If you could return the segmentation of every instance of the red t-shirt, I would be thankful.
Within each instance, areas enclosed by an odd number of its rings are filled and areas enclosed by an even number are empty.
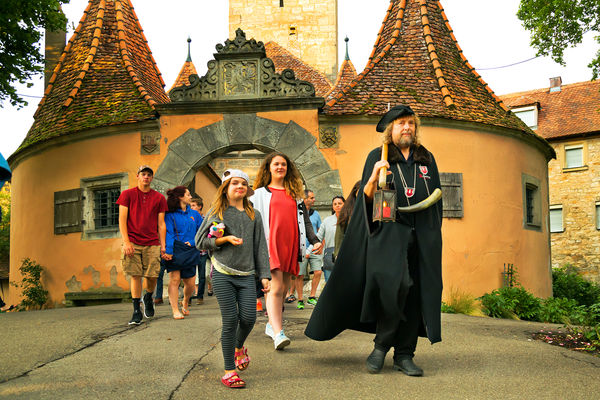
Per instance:
[[[128,212],[127,227],[129,239],[132,243],[145,246],[154,245],[160,245],[158,230],[158,213],[165,213],[168,209],[166,200],[164,196],[158,192],[152,189],[146,193],[143,192],[137,187],[122,191],[116,204],[124,206],[128,208]]]

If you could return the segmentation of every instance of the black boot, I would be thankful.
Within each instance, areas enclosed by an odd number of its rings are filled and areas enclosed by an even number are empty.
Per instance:
[[[385,358],[387,352],[376,346],[368,357],[366,361],[366,367],[369,373],[379,373],[383,367]]]
[[[394,355],[394,360],[393,369],[400,371],[409,376],[423,376],[423,370],[414,363],[412,357],[405,355]]]

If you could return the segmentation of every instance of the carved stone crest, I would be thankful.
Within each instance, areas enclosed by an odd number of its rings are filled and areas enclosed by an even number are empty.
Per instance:
[[[258,68],[257,61],[229,61],[222,64],[222,86],[224,96],[257,96],[258,78],[257,74]]]
[[[319,128],[319,140],[320,148],[332,148],[337,147],[339,139],[338,126],[331,126],[326,125]]]
[[[161,153],[160,152],[160,134],[156,132],[141,132],[141,155],[157,154]]]
[[[235,40],[227,39],[224,44],[217,44],[215,58],[208,63],[208,70],[205,76],[190,75],[190,86],[182,86],[172,89],[169,93],[172,102],[198,102],[222,100],[290,98],[315,98],[315,87],[309,82],[296,79],[293,70],[289,69],[283,70],[281,74],[276,73],[273,61],[266,56],[264,44],[253,39],[247,40],[245,34],[241,29],[237,29]]]

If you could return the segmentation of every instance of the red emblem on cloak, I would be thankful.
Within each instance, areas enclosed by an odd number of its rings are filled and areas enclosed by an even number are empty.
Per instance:
[[[423,175],[427,175],[428,174],[428,170],[427,166],[419,166],[420,171]]]
[[[413,197],[415,193],[415,189],[410,187],[406,187],[405,190],[405,194],[407,198],[409,198]]]

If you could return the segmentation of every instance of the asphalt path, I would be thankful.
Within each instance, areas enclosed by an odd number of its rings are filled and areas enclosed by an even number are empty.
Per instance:
[[[239,374],[248,383],[245,389],[229,389],[219,382],[223,372],[220,335],[220,315],[215,297],[207,297],[203,306],[193,305],[190,316],[178,321],[172,320],[168,304],[157,307],[157,316],[136,327],[126,326],[131,314],[131,304],[124,304],[0,314],[0,333],[2,348],[0,359],[0,398],[21,399],[228,399],[232,398],[269,399],[334,399],[347,398],[370,399],[539,399],[543,398],[600,399],[600,358],[532,340],[531,333],[543,328],[556,329],[556,325],[446,314],[442,315],[442,342],[432,346],[426,339],[419,339],[415,362],[426,371],[423,377],[409,377],[392,369],[391,352],[380,374],[368,374],[365,368],[365,359],[372,349],[372,335],[347,330],[333,340],[325,342],[312,341],[302,333],[312,309],[298,310],[288,306],[284,314],[286,332],[293,342],[283,351],[274,351],[272,340],[264,334],[266,319],[261,314],[246,344],[252,359],[248,370]]]

